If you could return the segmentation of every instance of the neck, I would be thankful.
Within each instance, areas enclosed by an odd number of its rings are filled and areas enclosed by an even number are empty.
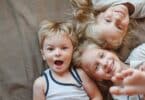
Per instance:
[[[66,70],[62,72],[56,72],[52,70],[51,69],[52,74],[57,77],[64,77],[68,75],[70,73],[69,70]]]

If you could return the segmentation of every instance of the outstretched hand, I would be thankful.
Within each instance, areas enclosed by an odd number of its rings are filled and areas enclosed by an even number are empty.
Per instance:
[[[113,86],[110,88],[110,92],[113,94],[118,95],[126,94],[127,95],[142,94],[145,94],[145,72],[140,71],[138,70],[132,69],[128,69],[123,71],[122,72],[117,74],[113,77],[112,76],[112,81],[115,83],[120,84],[117,86]]]

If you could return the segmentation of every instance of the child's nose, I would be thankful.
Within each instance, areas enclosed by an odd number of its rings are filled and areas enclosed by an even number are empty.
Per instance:
[[[60,49],[56,49],[55,52],[55,56],[60,56],[61,54],[61,50]]]
[[[103,68],[104,69],[106,69],[107,65],[107,61],[105,59],[101,61]]]
[[[118,16],[116,16],[115,19],[115,25],[118,26],[122,23],[121,22],[122,18]]]

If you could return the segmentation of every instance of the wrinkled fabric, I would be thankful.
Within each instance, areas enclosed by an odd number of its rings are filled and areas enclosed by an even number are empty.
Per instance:
[[[135,10],[131,16],[133,18],[144,18],[145,16],[145,1],[143,0],[92,0],[93,7],[98,10],[98,9],[107,8],[112,5],[120,4],[124,3],[128,3],[127,2],[131,4],[135,7]]]
[[[39,25],[40,22],[45,19],[56,20],[64,20],[69,19],[69,16],[71,11],[71,7],[69,1],[70,0],[0,0],[0,57],[0,100],[32,100],[32,88],[33,82],[41,73],[45,68],[45,67],[42,61],[39,49],[37,33]],[[137,26],[136,25],[133,30],[138,29],[134,32],[137,37],[137,43],[144,42],[145,40],[145,20],[139,20]],[[124,48],[120,54],[126,56],[126,51],[127,53],[128,48]],[[136,42],[132,39],[130,43],[132,45]]]
[[[139,69],[139,66],[143,63],[145,62],[145,43],[144,43],[140,45],[133,50],[132,51],[129,56],[127,60],[126,59],[126,63],[130,65],[130,67],[137,69]]]
[[[41,57],[39,50],[37,33],[39,25],[40,22],[45,19],[58,20],[63,20],[68,18],[67,16],[68,12],[71,8],[68,0],[0,0],[0,56],[1,54],[0,61],[0,100],[32,100],[32,89],[33,81],[39,76],[43,69],[45,69]]]

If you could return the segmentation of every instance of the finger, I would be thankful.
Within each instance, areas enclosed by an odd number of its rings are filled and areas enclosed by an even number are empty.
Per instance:
[[[123,93],[127,95],[131,95],[142,94],[144,90],[143,87],[137,86],[124,86],[126,87],[122,88],[121,93]]]
[[[110,88],[110,93],[114,94],[115,95],[125,95],[123,94],[127,95],[131,95],[129,96],[139,94],[143,94],[145,91],[142,87],[132,86],[127,86],[123,87],[119,86],[114,86]]]
[[[119,75],[116,75],[111,78],[111,79],[114,83],[119,84],[120,83],[121,84],[123,80],[123,77]]]
[[[111,94],[116,95],[122,95],[121,92],[121,87],[119,86],[112,86],[112,88],[111,86],[109,90]]]
[[[122,83],[124,79],[125,77],[126,79],[126,74],[122,73],[116,73],[111,79],[112,81],[118,84],[118,83]]]
[[[132,74],[134,70],[135,69],[130,69],[132,68],[125,70],[124,69],[121,73],[123,77],[126,77],[132,75]]]
[[[106,74],[105,78],[106,80],[110,80],[112,76],[110,74]]]

